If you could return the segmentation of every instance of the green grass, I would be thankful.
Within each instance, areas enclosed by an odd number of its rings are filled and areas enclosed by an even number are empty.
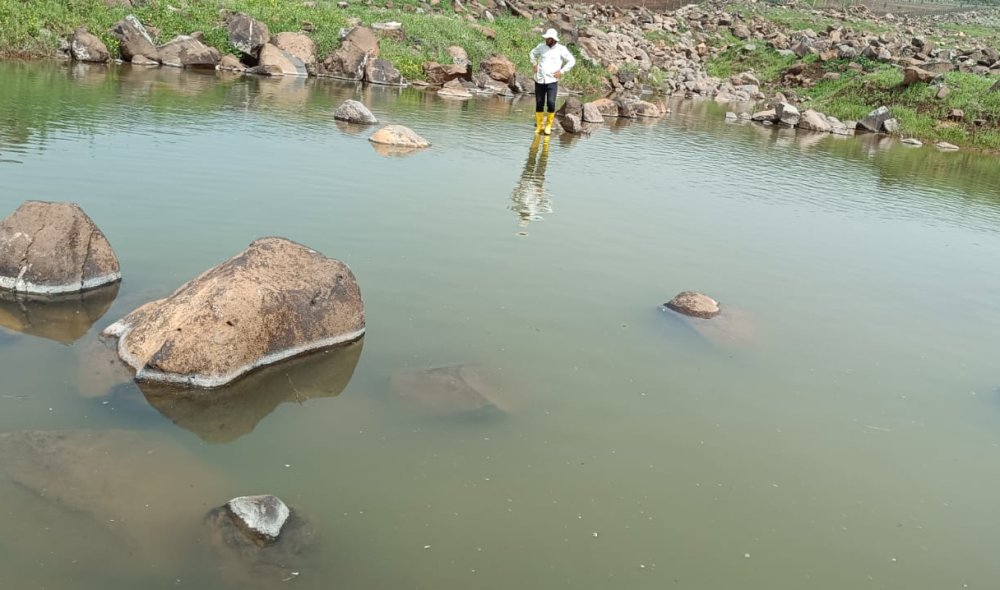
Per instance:
[[[303,22],[311,22],[316,29],[310,34],[317,46],[317,56],[322,59],[339,44],[339,33],[353,17],[366,26],[374,22],[395,21],[403,23],[408,38],[403,43],[385,39],[380,42],[381,55],[391,61],[409,79],[423,79],[421,64],[427,61],[451,62],[446,49],[453,45],[463,46],[474,63],[494,53],[506,54],[522,73],[530,73],[528,53],[539,41],[535,28],[543,22],[500,15],[494,23],[481,23],[497,31],[496,40],[490,40],[462,15],[453,12],[449,6],[424,15],[408,10],[421,6],[417,0],[393,0],[393,8],[386,8],[385,0],[378,0],[370,6],[356,0],[346,9],[338,8],[335,0],[317,0],[315,6],[307,6],[296,0],[192,0],[152,1],[141,7],[107,6],[103,0],[0,0],[0,55],[38,57],[55,55],[61,38],[67,38],[77,26],[84,25],[104,42],[113,53],[117,53],[117,42],[108,32],[113,24],[128,14],[133,13],[145,24],[160,31],[156,41],[161,43],[177,35],[200,31],[204,33],[206,42],[226,53],[237,53],[229,44],[222,11],[247,13],[267,24],[272,34],[284,31],[299,31]],[[595,91],[606,74],[600,68],[578,60],[578,65],[566,76],[565,85],[583,91]]]
[[[888,106],[900,123],[902,135],[915,137],[928,141],[945,141],[959,145],[967,145],[990,150],[1000,150],[1000,93],[986,93],[995,80],[974,75],[955,72],[946,75],[945,80],[950,92],[944,100],[935,98],[937,87],[920,83],[907,87],[901,85],[903,78],[902,71],[888,66],[881,66],[874,71],[846,76],[838,81],[822,81],[808,91],[811,107],[844,120],[856,120],[862,118],[875,108],[882,105]],[[965,112],[965,120],[958,122],[948,121],[948,115],[954,108]],[[987,123],[981,128],[972,123],[976,119],[983,119]]]
[[[771,48],[765,46],[763,42],[753,43],[755,49],[751,51],[745,51],[746,42],[739,42],[729,45],[727,49],[714,59],[706,63],[706,69],[709,74],[722,79],[726,79],[735,74],[751,70],[759,80],[776,80],[791,65],[797,61],[795,57],[784,57]]]

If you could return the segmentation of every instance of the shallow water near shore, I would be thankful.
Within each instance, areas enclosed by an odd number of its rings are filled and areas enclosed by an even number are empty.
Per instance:
[[[120,256],[124,280],[109,310],[82,336],[27,331],[0,321],[0,430],[139,430],[161,456],[170,448],[214,475],[219,496],[273,493],[312,518],[322,537],[293,579],[260,581],[263,588],[814,588],[989,588],[1000,575],[993,548],[1000,539],[1000,378],[995,354],[1000,344],[1000,165],[990,156],[909,148],[879,137],[840,138],[724,122],[724,106],[678,101],[662,121],[610,121],[589,137],[556,136],[533,144],[530,103],[487,98],[455,103],[418,90],[362,87],[328,81],[243,78],[173,70],[2,63],[0,69],[0,216],[26,199],[75,200],[97,222]],[[228,423],[225,414],[149,402],[141,389],[110,376],[95,340],[100,329],[267,235],[285,236],[350,264],[366,303],[368,334],[329,375],[297,369],[260,378],[254,409]],[[0,471],[0,588],[239,588],[194,542],[177,546],[204,513],[197,493],[175,495],[176,531],[134,528],[126,535]],[[393,389],[393,378],[409,370],[469,366],[502,412],[464,415],[416,407]],[[364,101],[382,122],[408,125],[433,144],[412,155],[384,157],[366,141],[373,129],[335,124],[332,109],[348,97]],[[705,291],[733,312],[724,329],[712,331],[659,310],[659,305],[688,288]],[[338,385],[315,395],[300,385],[311,379]]]

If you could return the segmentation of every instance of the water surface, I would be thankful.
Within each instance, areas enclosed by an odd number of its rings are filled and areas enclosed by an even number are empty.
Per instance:
[[[307,588],[814,588],[988,588],[1000,575],[993,548],[1000,540],[1000,404],[996,352],[1000,346],[1000,167],[988,156],[909,148],[873,137],[846,139],[723,122],[723,107],[679,101],[662,121],[609,122],[588,138],[557,136],[533,145],[531,106],[525,101],[444,101],[429,93],[315,81],[254,79],[185,72],[0,63],[0,210],[5,216],[24,199],[73,200],[103,229],[121,259],[124,282],[109,310],[86,334],[70,341],[0,330],[0,429],[136,429],[181,448],[211,470],[226,494],[274,493],[309,514],[323,534],[317,555],[289,585]],[[369,328],[348,383],[338,395],[295,396],[268,381],[256,414],[222,436],[150,403],[137,387],[97,376],[96,334],[108,324],[269,234],[288,237],[351,264],[365,299]],[[111,532],[21,486],[1,481],[4,525],[0,531],[0,588],[234,587],[193,544],[156,561],[133,556]],[[440,415],[402,403],[391,382],[400,371],[458,365],[477,366],[508,414]],[[383,157],[366,140],[371,131],[336,124],[331,111],[347,97],[365,101],[383,123],[405,123],[432,142],[432,148],[406,157]],[[687,288],[710,293],[735,313],[730,332],[704,335],[657,306]]]

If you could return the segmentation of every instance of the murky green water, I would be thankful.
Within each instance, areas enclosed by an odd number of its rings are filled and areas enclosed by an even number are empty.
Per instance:
[[[141,490],[177,515],[171,531],[133,525],[126,535],[0,474],[0,588],[237,588],[191,536],[204,509],[240,494],[275,493],[311,517],[322,534],[316,552],[291,581],[260,580],[265,588],[813,588],[992,588],[1000,576],[994,548],[1000,540],[1000,369],[1000,167],[994,158],[904,148],[892,142],[807,135],[725,123],[715,104],[677,103],[664,121],[608,124],[589,138],[554,137],[533,147],[529,104],[490,99],[448,103],[430,94],[309,81],[227,78],[168,70],[137,71],[0,63],[0,212],[5,216],[25,198],[78,201],[105,232],[121,258],[124,283],[106,315],[74,342],[0,330],[0,429],[140,429],[153,450],[170,448],[218,480],[202,489]],[[359,358],[286,371],[250,383],[247,411],[152,405],[134,385],[109,386],[93,353],[97,332],[141,303],[156,298],[265,235],[283,235],[350,263],[365,296],[369,329]],[[391,384],[401,370],[456,365],[476,367],[508,414],[443,415],[405,403]],[[381,157],[366,140],[369,132],[334,124],[331,110],[345,98],[363,99],[383,122],[408,124],[434,145],[410,157]],[[656,308],[686,288],[709,292],[735,313],[728,332],[703,335]],[[110,503],[133,495],[128,483],[94,487]],[[339,396],[302,390],[296,384],[346,381]],[[178,483],[200,471],[150,459],[149,470],[175,469]]]

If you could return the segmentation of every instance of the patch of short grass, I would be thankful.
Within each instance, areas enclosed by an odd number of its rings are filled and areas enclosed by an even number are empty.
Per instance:
[[[307,21],[313,30],[309,34],[317,46],[317,55],[321,60],[339,45],[341,32],[353,17],[366,26],[376,22],[395,21],[404,24],[407,39],[401,42],[385,39],[380,42],[382,55],[391,61],[409,79],[423,79],[422,64],[427,61],[449,62],[448,47],[458,45],[465,49],[474,64],[494,53],[506,54],[522,73],[530,73],[529,51],[540,41],[537,31],[543,21],[499,15],[493,23],[480,23],[496,31],[496,39],[489,39],[479,26],[449,8],[418,14],[419,0],[393,0],[391,8],[382,0],[369,4],[353,0],[347,9],[338,8],[336,0],[317,0],[314,5],[291,0],[187,0],[157,1],[134,7],[109,6],[102,0],[0,0],[0,55],[55,56],[60,40],[69,36],[75,28],[82,25],[101,38],[113,53],[117,53],[117,41],[108,33],[113,24],[128,14],[134,14],[157,33],[157,42],[162,43],[177,35],[201,30],[207,43],[226,53],[236,53],[229,43],[224,21],[227,13],[245,12],[267,24],[270,32],[299,31]],[[565,84],[583,91],[597,90],[605,73],[598,67],[578,59],[578,66],[566,76]]]

